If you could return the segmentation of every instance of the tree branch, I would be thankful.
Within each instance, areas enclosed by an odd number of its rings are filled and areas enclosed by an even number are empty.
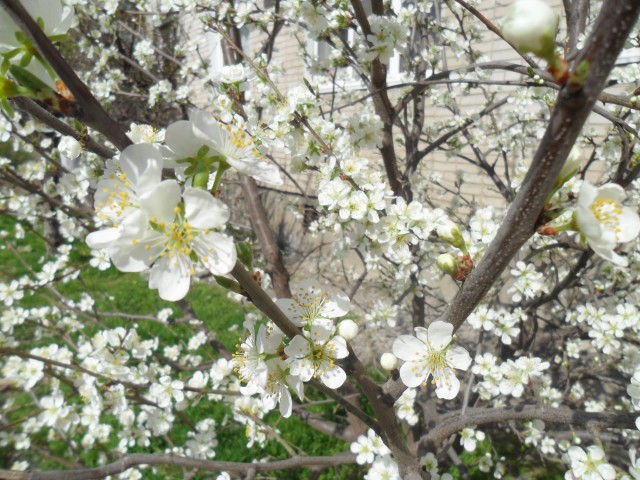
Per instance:
[[[130,468],[145,465],[162,465],[177,466],[217,472],[223,471],[245,473],[251,469],[257,472],[268,472],[287,469],[296,469],[310,467],[332,467],[338,465],[355,463],[356,454],[345,452],[331,456],[293,457],[288,459],[269,462],[247,463],[223,461],[210,461],[165,454],[129,454],[114,462],[101,467],[55,471],[16,471],[0,470],[0,479],[5,480],[87,480],[98,479],[121,473]]]
[[[608,0],[604,3],[587,44],[576,61],[577,66],[583,61],[589,62],[589,76],[581,88],[569,85],[564,87],[560,92],[546,132],[534,156],[531,167],[514,201],[511,205],[495,237],[478,266],[470,274],[452,302],[440,319],[453,324],[455,328],[459,327],[482,299],[524,243],[534,234],[536,223],[557,176],[608,78],[609,74],[630,30],[634,25],[640,11],[640,0],[622,4],[613,0]]]
[[[640,12],[640,0],[621,3],[614,0],[605,0],[586,45],[576,60],[575,66],[586,60],[589,64],[589,74],[583,86],[567,85],[561,89],[547,129],[535,154],[530,168],[494,239],[476,268],[470,274],[445,312],[439,319],[453,324],[457,330],[484,297],[518,251],[535,232],[536,222],[559,173],[585,122],[600,94],[629,33],[634,26]],[[383,388],[386,401],[391,405],[406,388],[398,379],[389,379]]]
[[[259,193],[256,181],[251,177],[241,175],[240,180],[251,222],[259,242],[266,263],[265,270],[270,274],[276,296],[291,298],[291,293],[289,285],[289,273],[284,263],[283,258],[274,233],[268,221],[267,215]],[[226,65],[241,64],[244,54],[242,49],[240,32],[233,22],[230,23],[228,34],[223,36],[223,54]],[[235,101],[236,110],[244,116],[244,95],[240,92]]]
[[[23,31],[44,58],[56,72],[74,96],[81,109],[78,119],[103,134],[120,150],[132,143],[120,125],[113,120],[63,57],[45,34],[38,26],[18,0],[0,0],[0,5]]]
[[[395,110],[388,96],[387,90],[386,67],[376,57],[371,63],[371,83],[367,86],[372,94],[375,110],[383,122],[383,130],[382,145],[379,149],[382,157],[389,183],[395,195],[406,199],[408,192],[404,189],[409,185],[403,185],[398,169],[392,131],[395,118]],[[363,6],[360,0],[351,0],[355,15],[365,37],[371,34],[371,29]],[[379,15],[383,13],[377,11],[374,5],[374,13]]]
[[[468,409],[465,414],[461,415],[457,412],[447,415],[443,420],[439,420],[438,424],[422,441],[434,447],[440,444],[450,436],[469,426],[480,425],[516,420],[530,420],[537,419],[554,424],[586,426],[591,429],[617,428],[622,429],[635,429],[635,420],[638,413],[616,412],[589,412],[558,408],[532,406],[514,407],[501,409],[487,408],[476,408]]]
[[[71,136],[81,143],[85,149],[105,158],[112,158],[115,153],[109,148],[102,144],[97,142],[90,137],[79,132],[64,122],[60,120],[29,98],[23,97],[17,97],[12,99],[12,103],[19,109],[29,114],[34,118],[44,123],[58,132],[67,136]]]

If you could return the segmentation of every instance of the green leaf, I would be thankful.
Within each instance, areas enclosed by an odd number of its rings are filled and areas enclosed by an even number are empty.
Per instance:
[[[213,275],[217,283],[224,288],[237,293],[241,293],[241,287],[239,283],[233,280],[226,277]]]
[[[253,271],[253,251],[251,243],[242,241],[244,242],[237,242],[236,247],[238,259],[249,271]]]

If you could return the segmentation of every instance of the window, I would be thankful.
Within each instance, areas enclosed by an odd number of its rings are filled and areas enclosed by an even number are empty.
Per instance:
[[[223,46],[223,37],[219,34],[211,32],[206,37],[206,43],[211,46],[210,61],[211,59],[211,71],[215,73],[220,72],[225,64],[222,44]],[[250,53],[250,33],[249,28],[245,25],[240,29],[241,43],[241,47],[244,52]]]
[[[396,50],[388,63],[388,72],[387,76],[389,84],[401,81],[401,76],[411,68],[410,60],[419,55],[421,51],[414,51],[419,43],[415,40],[422,33],[415,27],[409,34],[407,41],[407,47],[401,51]],[[316,58],[321,65],[326,65],[336,52],[342,50],[341,46],[342,42],[333,34],[332,39],[333,47],[328,41],[315,41],[315,52]],[[359,88],[364,87],[353,68],[344,68],[339,86],[346,89],[351,88]],[[355,43],[355,31],[352,27],[341,31],[342,40],[352,47]],[[416,4],[414,0],[392,0],[392,5],[394,12],[399,13],[402,7],[410,7]],[[425,17],[429,18],[438,19],[440,14],[439,1],[434,1],[430,11]],[[364,0],[363,5],[368,16],[372,13],[371,0]],[[437,40],[435,32],[430,32],[428,36],[431,42]],[[330,88],[329,84],[321,85],[321,91]],[[420,26],[429,25],[422,22]]]

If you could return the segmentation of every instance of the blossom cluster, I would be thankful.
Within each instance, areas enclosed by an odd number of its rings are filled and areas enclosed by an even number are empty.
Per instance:
[[[407,35],[407,31],[406,27],[395,19],[376,15],[370,15],[368,19],[371,30],[371,34],[367,35],[367,40],[372,44],[369,48],[368,58],[373,59],[377,58],[382,64],[387,64],[393,55],[394,50],[402,48],[405,44]]]
[[[500,395],[511,396],[519,399],[524,393],[526,388],[536,379],[542,375],[544,371],[550,367],[549,362],[544,362],[539,358],[531,357],[521,357],[498,364],[495,356],[489,352],[476,357],[472,372],[477,375],[483,377],[482,381],[477,383],[475,389],[483,399],[488,400]]]
[[[524,177],[532,139],[540,138],[552,103],[540,74],[530,75],[526,87],[508,93],[508,112],[483,115],[500,92],[483,65],[479,30],[460,6],[430,2],[385,6],[389,14],[368,16],[371,33],[365,37],[348,2],[283,0],[275,12],[259,2],[198,2],[194,0],[140,0],[126,4],[143,28],[130,34],[118,0],[99,2],[21,0],[55,42],[75,23],[70,5],[81,5],[78,46],[92,69],[79,73],[98,98],[112,108],[141,106],[150,123],[169,126],[164,131],[137,124],[127,133],[134,144],[104,165],[85,142],[59,136],[22,115],[0,116],[0,139],[14,154],[1,157],[3,207],[17,223],[1,235],[9,247],[45,224],[55,226],[52,256],[34,260],[31,273],[0,280],[0,345],[25,355],[3,355],[0,366],[10,389],[3,401],[0,423],[11,426],[23,391],[33,402],[34,416],[0,432],[0,444],[21,454],[40,441],[67,438],[73,448],[95,449],[104,464],[108,448],[120,453],[155,446],[198,407],[207,415],[213,402],[225,402],[231,412],[223,419],[199,418],[165,453],[208,459],[216,456],[218,436],[234,423],[243,427],[249,447],[260,447],[279,434],[265,415],[278,406],[285,418],[294,412],[294,398],[304,401],[304,383],[314,380],[336,389],[347,380],[340,363],[349,353],[346,342],[358,331],[351,319],[336,323],[351,309],[365,320],[371,333],[410,324],[408,303],[440,311],[450,303],[449,286],[436,266],[437,255],[465,250],[477,264],[498,229],[505,205],[479,207],[493,188],[508,202]],[[498,408],[534,400],[593,412],[607,410],[640,411],[637,290],[638,252],[638,181],[625,191],[607,177],[599,187],[573,177],[581,165],[572,162],[550,201],[553,212],[564,210],[553,225],[578,232],[577,237],[533,237],[459,333],[460,343],[481,350],[467,379],[480,404]],[[90,265],[105,271],[111,263],[123,271],[149,272],[149,284],[166,300],[184,299],[196,275],[227,275],[237,259],[234,243],[226,229],[230,216],[225,179],[233,172],[276,186],[282,183],[278,167],[264,159],[267,152],[290,161],[293,180],[312,179],[299,189],[306,202],[314,194],[305,185],[317,185],[318,215],[305,240],[321,243],[318,257],[345,261],[322,262],[327,278],[343,274],[349,283],[361,275],[347,258],[355,251],[364,265],[363,302],[351,304],[343,293],[330,293],[316,281],[301,282],[291,298],[277,303],[301,333],[289,341],[274,324],[249,314],[244,324],[247,333],[232,362],[205,349],[217,340],[204,323],[191,320],[189,336],[174,342],[134,326],[110,328],[91,295],[70,298],[55,286],[79,278],[75,242],[86,236],[91,186],[95,188],[96,231],[89,234]],[[435,151],[448,163],[469,158],[468,152],[505,160],[504,172],[494,163],[491,187],[476,197],[464,189],[477,179],[467,173],[445,175],[428,167],[407,168],[394,192],[372,150],[383,146],[382,121],[372,100],[338,87],[330,94],[325,86],[366,74],[375,58],[385,65],[391,79],[393,65],[402,64],[401,82],[421,82],[431,73],[447,73],[446,84],[433,82],[415,98],[447,114],[426,116],[416,143],[442,146]],[[453,325],[432,321],[428,327],[397,338],[392,351],[401,359],[400,380],[409,387],[394,405],[397,418],[419,428],[426,393],[418,387],[433,382],[437,398],[452,400],[461,388],[455,371],[471,367],[470,354],[453,344]],[[332,73],[281,88],[285,75],[264,51],[253,57],[254,37],[243,64],[208,69],[202,43],[216,44],[218,23],[264,33],[276,19],[293,32],[312,73]],[[540,421],[512,425],[523,442],[548,457],[564,453],[568,478],[612,478],[619,458],[604,447],[556,437]],[[519,49],[536,53],[556,34],[557,16],[535,3],[503,24],[503,32]],[[54,76],[0,8],[0,54],[14,66],[22,65],[51,87]],[[592,146],[598,173],[622,171],[620,158],[638,159],[635,143],[585,128],[581,142]],[[379,437],[370,431],[351,444],[358,463],[370,465],[367,479],[400,478],[400,470]],[[176,37],[175,45],[142,34],[186,17],[195,19],[190,39]],[[398,166],[411,155],[406,110],[395,117],[393,146]],[[478,469],[500,479],[511,474],[496,445],[478,459]],[[456,441],[466,451],[477,451],[482,441],[492,442],[491,429],[466,427]],[[487,103],[469,110],[460,103],[480,79]],[[588,248],[604,260],[575,272],[575,260]],[[171,123],[177,111],[190,109],[197,98],[218,116],[192,109],[189,119]],[[621,66],[613,75],[625,84],[636,80],[637,65]],[[420,462],[434,478],[441,478],[435,454],[427,453]],[[465,72],[447,67],[449,53],[474,65]],[[49,306],[32,306],[41,291],[56,296]],[[395,375],[398,358],[388,353],[383,367]],[[640,466],[632,450],[628,472],[639,479]],[[294,248],[291,255],[306,271],[312,263]],[[173,312],[164,310],[150,319],[166,326]],[[126,63],[121,33],[133,35]],[[620,439],[631,445],[640,434],[629,430]],[[630,126],[637,124],[637,114],[622,108]],[[331,46],[330,56],[321,60],[318,45]],[[427,30],[421,45],[406,41]],[[131,67],[146,81],[130,81]],[[243,96],[244,119],[234,113]],[[122,478],[140,478],[138,469],[123,474]],[[398,85],[394,93],[406,96],[407,86]],[[299,204],[286,207],[301,217]],[[93,171],[104,172],[96,186]],[[437,402],[444,410],[455,402]],[[357,101],[357,109],[341,107]]]
[[[229,208],[214,196],[225,171],[231,168],[269,183],[281,183],[278,169],[264,160],[241,125],[225,125],[208,113],[198,110],[193,112],[189,121],[181,120],[169,125],[164,136],[164,144],[150,143],[133,144],[125,148],[117,159],[108,164],[96,187],[95,206],[99,218],[105,228],[89,234],[86,241],[92,249],[105,249],[114,265],[121,271],[138,272],[150,269],[149,287],[158,289],[160,297],[167,300],[180,300],[186,295],[197,266],[201,265],[214,275],[226,275],[234,266],[237,257],[232,237],[219,232],[229,219]],[[164,168],[173,168],[178,179],[190,180],[183,184],[176,179],[163,180],[162,173]]]
[[[347,320],[336,326],[335,320],[347,314],[351,308],[347,295],[340,291],[330,293],[316,280],[308,279],[300,282],[292,293],[292,298],[281,298],[275,302],[282,311],[302,333],[288,340],[277,326],[270,321],[263,323],[252,317],[244,325],[249,334],[240,345],[234,359],[239,376],[246,385],[241,388],[242,393],[247,395],[260,394],[266,408],[274,408],[279,402],[281,414],[285,417],[291,416],[293,405],[290,391],[294,391],[299,399],[303,399],[303,384],[316,378],[331,389],[339,388],[346,379],[346,372],[335,362],[349,356],[345,337],[353,338],[345,333],[352,328],[340,328]]]

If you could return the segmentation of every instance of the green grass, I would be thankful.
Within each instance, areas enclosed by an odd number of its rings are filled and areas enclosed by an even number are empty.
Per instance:
[[[88,267],[89,249],[83,244],[77,244],[71,255],[71,263],[81,269],[78,278],[64,283],[57,283],[56,288],[64,295],[76,301],[86,292],[95,299],[95,309],[100,312],[118,312],[136,315],[154,315],[163,308],[170,307],[174,312],[172,319],[180,318],[184,314],[176,304],[161,300],[156,291],[148,289],[147,280],[140,275],[122,273],[113,268],[103,271]],[[198,405],[187,408],[183,413],[188,422],[182,422],[178,417],[167,437],[154,438],[149,448],[133,447],[130,452],[163,453],[170,445],[167,438],[175,445],[183,445],[194,425],[204,418],[214,418],[217,423],[218,446],[215,459],[250,462],[258,458],[277,459],[290,457],[284,447],[275,440],[267,442],[264,448],[254,447],[248,449],[244,427],[228,420],[232,417],[231,409],[223,403],[203,399]],[[242,332],[245,307],[228,299],[226,290],[204,282],[193,285],[186,299],[198,318],[228,350],[234,351]],[[25,264],[37,271],[47,259],[46,244],[35,232],[28,232],[23,240],[13,241],[14,220],[7,217],[0,217],[0,229],[11,233],[0,249],[0,281],[7,281],[30,273]],[[311,455],[327,455],[348,450],[348,444],[317,432],[295,416],[285,420],[276,412],[272,412],[263,420],[270,425],[275,425],[282,439],[302,454]],[[0,468],[10,466],[13,461],[20,459],[30,460],[32,468],[45,470],[65,468],[55,457],[71,460],[74,455],[67,440],[55,435],[51,437],[46,429],[31,436],[34,449],[17,452],[0,447]],[[159,341],[158,353],[162,354],[164,346],[183,345],[183,352],[194,330],[191,325],[172,323],[162,325],[154,321],[103,316],[99,320],[108,328],[136,326],[138,333],[143,339],[157,337]],[[119,424],[113,416],[104,413],[100,421],[115,427],[108,442],[85,450],[80,445],[76,453],[86,466],[97,465],[100,454],[111,455],[119,441],[117,431]],[[59,336],[68,333],[54,324],[50,331],[39,340],[35,340],[35,324],[26,324],[16,328],[15,335],[20,341],[22,350],[53,343],[63,343]],[[18,420],[33,411],[34,404],[29,394],[11,391],[15,399],[12,409],[4,413],[9,421]],[[343,466],[336,469],[325,470],[319,478],[326,480],[361,478],[364,472],[358,466]],[[51,304],[54,295],[45,289],[29,293],[18,303],[27,309]],[[182,477],[182,470],[170,466],[141,470],[146,480]],[[305,469],[272,473],[271,478],[288,479],[305,479],[312,473]],[[81,335],[88,339],[102,328],[98,324],[86,323],[80,333],[71,332],[70,337],[75,340]],[[217,352],[206,344],[193,353],[200,354],[205,361],[217,358]],[[314,410],[330,417],[336,414],[335,405],[316,406]],[[73,387],[64,385],[63,390],[72,403],[81,404],[81,398],[73,393]],[[49,389],[45,381],[35,388],[39,394],[46,395]],[[211,478],[211,472],[200,472],[194,479]],[[41,454],[38,445],[52,453],[51,457]],[[83,435],[77,434],[71,439],[79,445]],[[311,398],[316,397],[315,392],[308,391]]]
[[[95,299],[97,311],[144,315],[153,315],[167,306],[174,310],[173,320],[184,314],[176,304],[161,300],[156,291],[148,288],[147,281],[142,275],[121,273],[113,268],[103,271],[86,267],[90,250],[83,244],[78,244],[71,255],[73,263],[82,268],[79,277],[66,283],[58,283],[57,288],[68,297],[78,301],[85,291]],[[203,419],[212,418],[217,422],[218,445],[215,460],[250,462],[258,458],[270,460],[288,458],[288,451],[278,442],[272,439],[262,448],[255,446],[248,448],[244,427],[233,422],[231,409],[224,403],[204,399],[197,405],[188,408],[182,413],[187,422],[178,417],[167,437],[152,438],[150,448],[134,447],[129,452],[162,453],[172,445],[184,445],[193,426]],[[198,318],[228,350],[235,351],[242,329],[245,307],[228,299],[226,290],[204,282],[193,285],[186,299]],[[461,457],[472,479],[493,479],[493,471],[483,474],[476,465],[485,452],[493,452],[493,458],[504,456],[512,469],[505,478],[516,478],[519,473],[534,479],[562,480],[563,472],[555,465],[544,465],[531,460],[538,457],[506,431],[503,437],[481,442],[474,453],[462,452]],[[329,455],[349,450],[349,444],[317,432],[295,416],[285,419],[276,411],[267,415],[263,422],[277,429],[281,438],[301,455]],[[68,441],[56,436],[51,439],[45,429],[31,436],[34,448],[17,452],[0,446],[0,468],[9,467],[14,460],[29,459],[33,468],[45,470],[65,468],[58,460],[42,454],[38,448],[48,449],[52,454],[68,460],[73,458]],[[0,249],[0,281],[17,278],[29,272],[23,262],[37,270],[46,257],[45,241],[33,232],[27,234],[25,239]],[[102,317],[101,321],[108,328],[136,326],[138,334],[144,339],[158,337],[159,343],[158,354],[162,354],[164,346],[183,345],[183,352],[195,328],[187,324],[170,323],[165,325],[147,320],[134,320],[122,317]],[[96,466],[101,455],[112,458],[119,441],[118,430],[119,424],[111,414],[103,414],[101,422],[112,426],[114,430],[106,443],[87,449],[78,446],[78,454],[85,466]],[[49,336],[34,341],[34,325],[26,324],[16,330],[16,336],[21,339],[22,349],[62,342],[60,338],[64,331],[53,328]],[[11,391],[15,402],[4,414],[8,421],[19,420],[32,412],[35,405],[29,393]],[[354,465],[345,465],[338,468],[325,470],[318,478],[325,480],[362,478],[367,469]],[[167,466],[142,469],[144,480],[158,480],[183,477],[182,469]],[[309,410],[337,422],[347,414],[333,403],[310,405]],[[45,288],[24,297],[19,303],[26,308],[50,304],[53,297]],[[312,474],[308,468],[270,473],[267,477],[288,480],[306,479]],[[195,351],[206,361],[217,358],[217,352],[208,344]],[[97,324],[87,323],[80,333],[88,339],[101,329]],[[0,228],[13,233],[13,220],[0,216]],[[323,400],[323,395],[309,388],[304,392],[308,401]],[[71,402],[81,404],[81,397],[73,395],[72,387],[64,385],[63,389]],[[193,479],[216,478],[211,472],[199,472]],[[36,387],[38,394],[46,394],[50,388],[44,383]],[[361,402],[365,411],[373,415],[367,400],[362,395]],[[449,472],[456,480],[461,478],[460,471],[452,467]],[[79,446],[82,436],[78,434],[73,439]],[[77,339],[79,333],[72,333],[70,337]],[[21,262],[12,251],[20,253]]]

